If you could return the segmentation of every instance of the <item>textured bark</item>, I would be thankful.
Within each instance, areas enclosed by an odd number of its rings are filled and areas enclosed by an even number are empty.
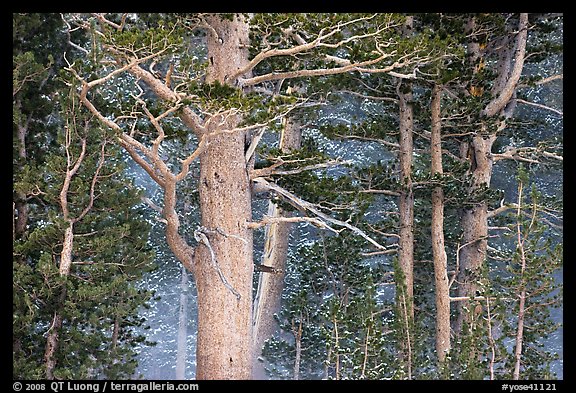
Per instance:
[[[413,295],[413,263],[414,241],[413,225],[414,219],[414,198],[411,179],[413,147],[413,108],[412,104],[413,96],[411,82],[400,82],[397,91],[399,99],[399,122],[400,134],[399,147],[400,181],[401,187],[398,205],[399,209],[399,240],[398,259],[399,265],[404,277],[404,282],[396,282],[398,304],[402,317],[405,340],[401,343],[400,356],[407,369],[407,378],[412,380],[412,357],[413,339],[412,322],[414,318]]]
[[[54,371],[57,364],[56,358],[56,354],[58,346],[59,338],[59,333],[62,326],[62,315],[57,312],[54,316],[52,322],[51,329],[47,336],[47,341],[45,349],[45,353],[44,357],[45,363],[45,375],[47,380],[54,380]],[[64,299],[65,297],[65,290],[63,294]]]
[[[488,229],[487,214],[487,206],[484,201],[471,207],[464,209],[461,220],[461,225],[463,230],[462,247],[459,257],[460,264],[458,275],[458,296],[467,297],[474,297],[479,287],[478,283],[482,266],[486,257]],[[482,115],[490,117],[502,114],[504,118],[503,123],[512,113],[512,108],[507,107],[515,93],[523,68],[526,50],[528,14],[523,13],[519,15],[518,32],[509,31],[509,35],[515,36],[513,48],[509,43],[507,39],[503,39],[496,68],[498,76],[491,92],[493,98],[482,111]],[[492,173],[493,159],[491,150],[497,134],[483,135],[479,132],[470,142],[462,142],[461,147],[461,157],[469,159],[472,178],[471,191],[483,185],[489,186]],[[455,324],[454,329],[458,335],[461,331],[464,321],[470,322],[472,308],[471,303],[463,301],[458,303],[458,317]],[[469,29],[475,28],[472,21]],[[499,128],[504,127],[504,122]]]
[[[522,194],[523,186],[522,182],[520,182],[518,190],[517,226],[517,246],[520,252],[521,269],[520,276],[522,285],[521,286],[521,290],[519,296],[519,301],[518,322],[515,341],[515,348],[514,352],[515,364],[513,374],[513,380],[520,380],[520,372],[522,356],[522,352],[524,337],[524,328],[526,305],[526,299],[527,291],[524,283],[525,281],[524,277],[526,266],[526,257],[524,247],[524,240],[522,237],[522,232],[520,219],[521,215]]]
[[[60,333],[63,321],[62,313],[67,294],[65,285],[61,291],[54,315],[51,327],[47,337],[44,360],[45,358],[46,379],[54,379],[54,370],[57,364],[56,356],[58,348]],[[74,235],[72,222],[71,221],[65,231],[63,242],[63,248],[60,255],[60,261],[59,272],[61,277],[68,277],[72,261],[73,239]]]
[[[447,258],[444,243],[444,196],[442,187],[435,187],[432,192],[432,205],[431,232],[435,279],[436,323],[436,350],[439,362],[443,364],[450,349],[450,309],[449,286],[447,271]],[[431,110],[432,115],[431,140],[431,171],[432,175],[443,173],[442,163],[441,138],[441,119],[440,115],[441,105],[441,88],[437,85],[433,88]]]
[[[26,230],[28,219],[28,205],[26,195],[21,192],[14,192],[14,209],[17,214],[14,214],[13,219],[14,220],[13,227],[13,238],[15,239],[20,237]],[[18,149],[18,157],[21,163],[19,165],[19,169],[21,169],[27,159],[26,146],[26,139],[30,117],[29,117],[23,125],[18,125],[17,129]]]
[[[399,249],[398,253],[399,263],[405,277],[406,297],[408,314],[413,318],[413,248],[414,237],[413,230],[414,210],[414,200],[411,177],[412,165],[413,143],[413,108],[412,103],[413,97],[411,86],[401,86],[400,89],[404,89],[404,92],[399,92],[400,116],[400,146],[399,151],[400,173],[400,182],[402,186],[399,199],[399,217],[400,222],[399,241]]]
[[[254,374],[254,379],[267,379],[263,363],[257,359],[261,354],[265,341],[271,337],[278,330],[278,325],[273,315],[280,311],[282,291],[283,291],[289,240],[289,235],[292,224],[287,222],[274,222],[266,227],[264,252],[261,264],[275,269],[275,273],[260,273],[257,292],[254,302],[253,325],[255,365]],[[280,148],[283,153],[300,147],[301,135],[300,124],[289,118],[286,122],[281,134]],[[275,203],[270,200],[268,208],[267,217],[282,218],[291,217],[290,213],[285,211]]]
[[[252,329],[252,305],[253,251],[252,232],[246,226],[251,220],[251,192],[245,157],[245,132],[237,132],[212,134],[224,129],[233,130],[240,120],[237,116],[224,117],[217,115],[207,125],[205,137],[209,138],[209,143],[200,156],[200,172],[199,185],[201,220],[202,226],[206,229],[211,249],[205,244],[198,245],[195,255],[195,272],[198,300],[197,379],[250,379],[252,375],[253,348]],[[248,26],[241,16],[234,16],[232,21],[211,15],[207,20],[211,27],[207,39],[209,60],[207,81],[234,84],[226,78],[248,62]],[[215,268],[215,262],[231,287],[239,294],[239,298],[226,286]]]
[[[462,214],[461,225],[463,230],[462,239],[462,246],[459,257],[459,270],[457,280],[459,284],[457,293],[458,297],[474,297],[479,287],[479,281],[483,264],[486,258],[488,229],[487,212],[487,206],[485,201],[469,207],[465,208]],[[487,137],[475,136],[470,144],[468,151],[471,156],[469,159],[473,161],[472,182],[472,190],[483,185],[490,185],[493,163],[491,149],[496,136],[492,135]],[[464,321],[470,322],[472,303],[461,301],[457,306],[459,312],[454,329],[458,334],[461,330]]]
[[[228,79],[248,64],[249,52],[249,25],[245,20],[244,16],[236,15],[232,21],[225,19],[218,15],[210,15],[205,19],[212,29],[208,29],[208,55],[209,59],[208,72],[206,79],[206,83],[211,83],[218,81],[223,84],[236,85],[237,81]],[[248,77],[252,74],[245,74],[238,77]]]
[[[241,295],[239,300],[223,283],[212,263],[211,253],[207,246],[199,245],[196,251],[196,278],[198,299],[197,379],[250,379],[252,366],[252,279],[253,271],[252,248],[252,234],[245,224],[251,220],[251,195],[244,157],[244,134],[218,134],[200,158],[200,206],[203,226],[211,232],[208,236],[217,263],[227,281]]]
[[[187,351],[187,299],[188,275],[184,266],[182,266],[181,271],[180,305],[179,308],[179,322],[177,340],[176,376],[176,380],[184,380],[185,378]]]

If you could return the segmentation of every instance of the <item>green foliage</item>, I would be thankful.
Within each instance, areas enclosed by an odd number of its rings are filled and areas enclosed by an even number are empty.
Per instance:
[[[542,219],[546,208],[541,205],[542,196],[533,182],[530,186],[530,176],[524,168],[520,167],[518,173],[518,181],[524,188],[523,198],[517,202],[521,205],[519,216],[515,210],[511,215],[510,232],[511,244],[515,244],[511,251],[511,257],[504,267],[505,271],[502,275],[495,278],[494,282],[500,296],[510,300],[501,302],[497,321],[503,325],[502,329],[514,338],[518,333],[519,297],[522,292],[526,295],[520,375],[524,379],[545,379],[556,378],[550,370],[550,363],[559,355],[549,348],[545,341],[561,326],[552,320],[551,313],[563,304],[563,285],[556,276],[563,266],[563,245],[554,241],[549,229]],[[510,377],[516,361],[514,357],[514,348],[502,337],[498,342],[502,359],[500,370],[504,378]]]
[[[278,318],[285,334],[268,341],[265,351],[273,376],[292,378],[298,336],[301,341],[300,378],[377,379],[406,377],[406,344],[411,342],[413,378],[487,379],[489,351],[496,350],[496,375],[509,379],[514,361],[509,339],[515,335],[518,293],[530,292],[522,373],[525,378],[550,377],[549,366],[553,356],[542,349],[543,339],[557,327],[550,323],[549,306],[561,304],[561,289],[551,277],[561,266],[561,249],[543,224],[545,198],[534,189],[522,204],[522,215],[494,219],[500,226],[520,224],[528,266],[522,272],[518,247],[500,251],[498,257],[512,257],[504,263],[490,255],[480,277],[485,295],[494,297],[492,322],[499,332],[495,345],[488,339],[484,315],[462,328],[465,333],[455,338],[447,367],[439,371],[434,361],[433,275],[430,232],[430,195],[433,188],[442,187],[445,198],[445,239],[451,272],[462,232],[459,221],[462,210],[483,204],[495,209],[506,194],[489,183],[474,187],[470,164],[459,149],[475,135],[499,135],[492,152],[501,152],[519,134],[527,147],[533,136],[524,122],[499,130],[500,120],[481,117],[497,77],[498,56],[494,49],[516,30],[518,14],[415,14],[412,29],[404,27],[408,15],[337,13],[255,13],[250,20],[250,58],[265,50],[290,48],[304,41],[309,43],[338,25],[320,46],[296,55],[267,57],[252,71],[252,75],[342,66],[332,56],[355,63],[386,55],[378,67],[394,66],[394,72],[416,76],[405,84],[393,75],[358,72],[286,80],[277,95],[261,94],[280,86],[270,81],[250,88],[205,82],[207,58],[201,14],[107,14],[109,20],[124,27],[118,29],[86,14],[69,17],[88,29],[74,29],[67,38],[60,14],[13,14],[13,157],[15,202],[26,201],[30,214],[28,229],[14,243],[13,345],[15,378],[42,378],[45,340],[55,312],[61,312],[63,320],[56,378],[131,377],[136,366],[135,348],[146,341],[135,331],[146,323],[136,311],[147,304],[152,294],[134,287],[143,273],[153,268],[147,241],[149,228],[138,203],[139,195],[124,176],[121,154],[106,131],[88,122],[84,111],[76,111],[78,82],[61,69],[64,51],[77,72],[89,81],[102,77],[134,56],[159,55],[140,66],[155,72],[162,82],[170,66],[182,105],[200,116],[231,110],[241,116],[241,126],[270,123],[269,132],[280,128],[279,116],[300,99],[317,100],[338,110],[350,103],[367,108],[347,126],[328,121],[317,125],[323,138],[377,141],[394,153],[398,140],[398,92],[413,92],[415,154],[411,176],[415,200],[415,319],[406,321],[401,307],[404,278],[394,256],[366,257],[367,241],[345,230],[337,236],[318,234],[315,229],[290,261],[283,309]],[[360,166],[348,165],[324,171],[298,171],[303,166],[320,164],[332,158],[313,138],[305,138],[302,148],[287,155],[274,148],[260,148],[256,169],[271,167],[291,175],[272,174],[269,178],[329,214],[369,232],[378,242],[394,248],[398,229],[396,193],[406,191],[399,180],[398,159],[385,157]],[[95,106],[147,145],[158,136],[134,96],[141,98],[154,116],[159,116],[173,105],[158,99],[133,76],[123,72],[88,94]],[[78,138],[87,137],[87,154],[79,172],[73,177],[69,192],[70,216],[77,217],[87,204],[102,141],[108,141],[106,161],[97,183],[94,207],[74,227],[74,262],[70,276],[61,278],[58,267],[66,223],[59,204],[68,151],[72,158],[80,156]],[[430,92],[433,84],[443,85],[442,118],[444,175],[431,175],[429,167]],[[562,49],[546,37],[557,29],[543,14],[530,14],[529,62],[542,62]],[[175,113],[161,122],[168,141],[179,147],[195,140]],[[197,213],[197,190],[193,180],[178,190],[188,214]],[[317,106],[294,113],[302,121],[316,122]],[[484,47],[480,58],[472,60],[467,51],[471,41]],[[72,129],[73,141],[65,151],[64,125]],[[184,148],[166,161],[177,166],[186,153]],[[562,151],[558,140],[538,146]],[[471,33],[466,26],[473,16],[477,27]],[[235,13],[220,14],[224,20],[233,20]],[[19,130],[28,130],[23,146]],[[90,52],[68,46],[69,40]],[[535,78],[526,77],[527,86],[534,86]],[[302,87],[290,95],[285,88]],[[119,339],[113,343],[115,322]],[[519,181],[528,184],[528,172]],[[18,156],[24,146],[26,158]],[[562,201],[553,200],[556,210]]]
[[[379,288],[384,278],[384,266],[360,263],[360,252],[365,242],[347,232],[337,236],[321,237],[310,244],[300,248],[296,258],[299,263],[290,263],[289,281],[284,294],[284,306],[279,318],[280,325],[288,334],[302,322],[302,362],[300,370],[301,378],[376,379],[390,376],[390,368],[385,364],[391,364],[394,356],[386,350],[387,320],[389,313],[383,313]],[[294,365],[295,347],[294,341],[277,337],[267,342],[264,354],[273,363],[272,375],[282,378],[291,378]]]
[[[462,334],[454,336],[450,355],[444,368],[439,370],[434,361],[434,288],[430,232],[430,196],[433,188],[441,186],[445,197],[445,237],[449,276],[453,274],[455,258],[462,234],[460,223],[462,210],[485,204],[491,209],[497,209],[508,194],[505,190],[487,184],[475,185],[469,161],[461,159],[460,147],[478,133],[489,135],[500,133],[492,151],[497,152],[511,140],[505,138],[513,130],[516,140],[522,139],[523,146],[534,146],[534,135],[524,122],[508,121],[508,129],[498,130],[501,118],[488,119],[481,116],[482,110],[492,98],[489,92],[497,76],[495,55],[488,50],[478,73],[471,72],[481,62],[471,63],[466,47],[471,40],[482,45],[496,42],[513,31],[518,22],[517,15],[489,14],[417,14],[414,21],[414,37],[393,43],[399,54],[431,52],[437,55],[437,59],[418,68],[425,76],[413,83],[415,122],[414,144],[416,151],[411,179],[414,185],[415,205],[414,233],[415,237],[414,298],[417,313],[407,329],[398,300],[386,305],[379,300],[372,312],[389,308],[384,319],[377,321],[386,341],[376,345],[368,358],[374,362],[370,373],[362,371],[368,323],[362,310],[373,306],[371,295],[362,297],[361,303],[338,295],[337,289],[344,281],[334,273],[330,262],[333,254],[340,258],[357,250],[349,246],[343,248],[338,242],[340,236],[322,240],[325,248],[316,251],[317,241],[300,248],[308,250],[301,262],[292,261],[291,272],[295,281],[287,283],[288,296],[280,319],[286,333],[292,332],[291,321],[306,316],[302,345],[302,357],[316,362],[315,373],[306,375],[316,378],[405,378],[407,374],[406,362],[397,360],[398,353],[406,350],[407,332],[412,334],[413,353],[412,376],[419,379],[435,378],[452,379],[486,379],[490,377],[490,359],[494,350],[494,371],[497,378],[511,378],[513,366],[511,341],[516,335],[519,289],[543,294],[534,298],[533,316],[527,314],[526,350],[523,355],[521,378],[551,378],[550,363],[556,357],[545,351],[544,341],[557,327],[550,319],[550,305],[561,305],[561,290],[553,277],[561,267],[561,247],[550,227],[537,217],[532,222],[540,224],[540,232],[533,223],[526,244],[533,271],[525,270],[523,281],[519,279],[517,250],[502,250],[500,239],[496,241],[498,250],[489,249],[487,261],[477,277],[483,296],[491,297],[491,321],[487,321],[485,301],[473,300],[464,304],[464,310],[473,314],[479,302],[484,309],[462,327]],[[352,118],[351,124],[325,122],[317,126],[323,137],[343,140],[353,138],[393,146],[397,141],[397,106],[390,104],[396,96],[393,79],[384,75],[356,75],[352,73],[315,78],[306,82],[307,92],[318,94],[334,105],[349,105],[353,100],[351,92],[380,99],[376,112]],[[378,190],[392,193],[402,191],[398,179],[398,159],[377,161],[359,168],[350,167],[347,174],[353,178],[352,187],[338,185],[338,190],[365,190]],[[429,138],[421,133],[430,129],[429,99],[432,83],[442,84],[448,91],[442,99],[443,175],[430,175]],[[267,348],[274,375],[290,379],[295,355],[294,341],[274,338]],[[322,177],[306,176],[304,188],[295,183],[285,183],[286,187],[315,201],[341,200],[342,196],[318,191],[317,184],[328,184]],[[540,61],[545,58],[546,50],[557,51],[560,47],[547,41],[535,45],[544,35],[534,31],[534,40],[529,43],[530,60]],[[385,212],[397,208],[393,197],[384,195],[366,199],[365,211]],[[347,285],[351,293],[384,284],[367,271],[359,272],[364,277]],[[371,231],[397,232],[397,219],[392,215],[368,226]],[[339,55],[368,59],[369,44],[348,45]],[[296,59],[281,59],[287,62],[262,65],[262,72],[295,66]],[[514,217],[492,217],[493,225],[514,225]],[[402,272],[395,268],[396,297],[402,290]],[[556,149],[559,144],[538,141],[538,151]],[[467,20],[474,15],[476,19],[475,35],[466,31]],[[289,21],[268,20],[263,15],[261,23],[286,27]],[[515,271],[499,261],[516,254]],[[328,283],[308,278],[311,269],[317,269]],[[316,252],[324,256],[324,266],[311,267]],[[483,89],[484,94],[476,96],[469,93],[471,85]],[[323,329],[323,340],[311,341],[318,328]],[[355,266],[366,266],[370,260],[359,256]],[[389,267],[397,258],[384,258],[383,266]],[[562,209],[558,199],[547,197],[557,209]],[[487,336],[488,322],[493,330],[494,342]],[[353,318],[349,311],[349,303],[358,311]],[[375,235],[383,245],[391,239]],[[546,197],[534,195],[529,198],[541,201]],[[276,39],[287,45],[279,31]],[[354,222],[363,228],[367,220]],[[539,16],[530,21],[540,26]],[[297,60],[312,65],[304,56]],[[542,22],[542,31],[552,27]],[[312,112],[306,120],[315,123]],[[326,195],[327,199],[317,199],[316,194]]]
[[[63,48],[65,36],[61,34],[62,20],[59,14],[42,14],[20,15],[14,14],[15,45],[14,66],[14,79],[21,87],[13,98],[19,112],[14,118],[14,134],[24,129],[24,146],[18,138],[14,144],[15,152],[25,149],[26,157],[14,156],[14,194],[27,196],[28,219],[26,231],[14,240],[13,255],[13,377],[19,379],[45,379],[45,351],[47,334],[55,328],[52,324],[56,312],[62,316],[54,374],[57,379],[84,379],[97,377],[118,378],[132,377],[136,366],[134,346],[145,341],[133,329],[146,323],[138,314],[138,309],[151,299],[150,291],[136,289],[135,284],[145,272],[154,268],[147,240],[149,225],[144,221],[138,194],[123,174],[124,169],[119,148],[110,143],[101,128],[89,122],[84,112],[80,110],[74,90],[64,89],[56,66],[61,63],[56,48]],[[80,167],[72,179],[67,195],[70,218],[78,217],[88,204],[90,192],[94,179],[94,204],[86,215],[74,225],[73,262],[69,276],[60,277],[59,264],[65,229],[69,224],[62,215],[60,196],[69,153],[72,165],[80,155],[80,138],[86,138],[86,152]],[[104,165],[95,179],[95,172],[103,145],[106,153]],[[70,131],[68,138],[64,136],[66,128]]]

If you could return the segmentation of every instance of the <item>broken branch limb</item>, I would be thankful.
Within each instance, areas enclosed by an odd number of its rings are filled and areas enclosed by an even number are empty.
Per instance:
[[[238,301],[240,301],[241,297],[240,293],[230,285],[223,273],[216,259],[214,251],[207,237],[202,230],[202,227],[194,231],[194,237],[199,243],[203,243],[209,250],[211,257],[211,261],[214,268],[217,272],[222,282],[227,289],[231,291],[231,293],[235,295]]]
[[[340,232],[329,226],[324,222],[316,218],[312,217],[276,217],[264,216],[262,220],[258,222],[248,222],[246,226],[250,229],[256,229],[268,225],[281,222],[288,222],[292,223],[299,222],[308,222],[318,227],[330,230],[336,233]]]
[[[307,210],[319,217],[325,221],[348,229],[360,236],[372,244],[377,248],[381,250],[386,250],[388,249],[377,242],[360,229],[348,223],[331,217],[322,212],[311,203],[303,200],[290,192],[277,185],[278,184],[271,183],[262,178],[255,178],[253,182],[275,192],[288,200],[292,203],[304,210]]]
[[[305,166],[300,168],[289,170],[276,170],[277,167],[285,163],[286,162],[281,161],[272,165],[269,167],[254,170],[250,172],[250,177],[254,179],[257,178],[270,176],[275,175],[291,175],[300,173],[306,171],[311,170],[328,168],[341,165],[346,165],[351,163],[351,161],[346,161],[332,160],[327,162]]]

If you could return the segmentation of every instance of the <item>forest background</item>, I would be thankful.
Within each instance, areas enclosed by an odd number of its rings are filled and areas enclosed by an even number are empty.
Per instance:
[[[16,14],[13,19],[13,376],[25,379],[143,378],[158,379],[562,379],[563,185],[562,14]]]

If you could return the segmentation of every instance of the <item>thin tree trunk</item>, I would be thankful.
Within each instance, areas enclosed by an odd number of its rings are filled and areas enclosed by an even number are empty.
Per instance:
[[[294,373],[293,380],[299,380],[300,378],[301,351],[302,350],[301,346],[302,332],[302,314],[300,314],[300,319],[298,322],[298,327],[295,326],[294,320],[292,320],[292,329],[295,341],[295,356]]]
[[[47,338],[44,357],[45,361],[45,371],[46,379],[50,380],[54,379],[54,373],[57,363],[56,356],[58,348],[61,328],[63,321],[62,311],[66,300],[67,294],[66,287],[64,283],[60,293],[49,332]],[[72,261],[73,240],[74,234],[73,229],[74,223],[71,221],[65,231],[63,243],[63,248],[60,255],[60,260],[59,273],[61,277],[68,277]]]
[[[413,108],[412,103],[413,97],[412,88],[409,82],[400,82],[397,89],[399,99],[400,121],[399,161],[400,165],[400,180],[401,188],[399,200],[399,244],[398,257],[399,265],[404,277],[404,282],[395,283],[401,286],[399,299],[403,304],[399,305],[406,312],[405,324],[406,342],[402,344],[402,357],[409,371],[409,380],[411,376],[411,367],[412,361],[411,357],[412,323],[414,318],[413,297],[413,266],[414,236],[413,232],[414,212],[414,198],[411,179],[413,146]]]
[[[112,350],[113,350],[117,349],[120,330],[120,322],[121,318],[117,316],[114,320],[112,336],[111,342],[112,344]]]
[[[45,375],[47,380],[54,380],[54,371],[56,367],[57,363],[56,358],[56,354],[58,346],[59,337],[59,333],[62,326],[62,317],[61,313],[57,312],[54,315],[50,329],[51,329],[48,334],[44,357],[45,363]],[[66,298],[64,294],[61,298]],[[61,293],[65,294],[65,290]]]
[[[524,250],[524,244],[521,232],[521,224],[520,222],[521,218],[522,184],[520,181],[518,196],[517,223],[517,242],[520,253],[521,267],[520,279],[521,285],[521,290],[519,296],[519,306],[517,331],[515,341],[515,351],[514,355],[515,359],[515,364],[513,374],[513,380],[520,380],[520,370],[522,354],[523,341],[524,325],[525,313],[526,291],[524,281],[524,273],[526,266],[526,258]]]
[[[431,231],[435,278],[436,320],[436,350],[438,358],[440,364],[443,364],[450,349],[450,306],[449,289],[447,269],[447,258],[444,243],[444,198],[442,186],[433,188],[432,195],[432,208]],[[431,170],[432,176],[437,175],[442,175],[443,171],[442,164],[441,139],[441,119],[440,115],[441,105],[441,94],[442,90],[440,86],[435,85],[432,92],[432,102],[431,107],[432,118],[431,137]]]
[[[14,217],[14,222],[13,235],[14,239],[19,238],[26,230],[28,219],[28,205],[26,195],[21,192],[15,192],[14,208],[17,213]],[[28,130],[28,127],[31,117],[30,115],[24,123],[17,126],[18,152],[18,158],[21,163],[17,166],[21,169],[24,165],[27,159],[26,144],[26,138]]]
[[[274,273],[260,272],[257,292],[254,302],[253,325],[255,365],[254,374],[254,379],[266,379],[266,375],[263,361],[257,361],[261,354],[265,341],[274,335],[278,328],[274,315],[280,311],[282,294],[284,283],[290,231],[292,224],[287,222],[274,222],[266,227],[264,251],[261,264],[274,269]],[[300,124],[292,118],[288,118],[282,131],[280,142],[280,148],[282,152],[287,153],[300,147],[301,133]],[[291,213],[285,211],[271,200],[268,206],[267,216],[275,218],[290,217]]]
[[[188,272],[183,264],[181,268],[180,296],[179,315],[179,322],[177,340],[176,372],[176,380],[185,380],[187,350],[187,322],[188,317],[187,314]]]

